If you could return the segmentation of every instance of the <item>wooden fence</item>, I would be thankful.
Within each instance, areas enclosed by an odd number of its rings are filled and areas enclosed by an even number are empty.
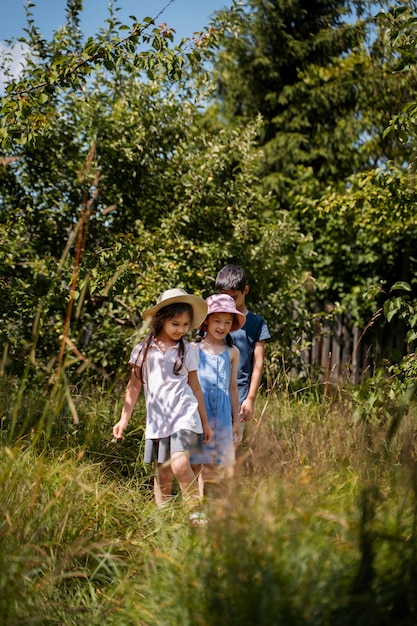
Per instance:
[[[305,336],[306,343],[309,347],[302,351],[301,368],[311,373],[315,372],[320,380],[332,383],[347,381],[356,384],[374,374],[376,368],[382,365],[384,361],[392,359],[393,355],[405,355],[412,347],[406,344],[406,327],[400,320],[390,324],[386,323],[380,310],[363,329],[352,322],[351,316],[347,314],[337,314],[323,318],[317,317],[313,326],[312,337]]]

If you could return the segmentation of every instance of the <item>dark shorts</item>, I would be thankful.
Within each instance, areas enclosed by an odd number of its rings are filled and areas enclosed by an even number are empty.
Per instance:
[[[203,453],[203,434],[199,434],[192,431],[183,429],[175,433],[170,436],[159,439],[145,439],[144,460],[145,463],[164,463],[168,461],[175,452],[187,452],[191,454]]]

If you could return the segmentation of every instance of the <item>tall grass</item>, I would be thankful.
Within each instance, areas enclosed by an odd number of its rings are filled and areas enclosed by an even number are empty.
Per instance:
[[[205,504],[210,524],[193,528],[179,494],[168,509],[159,510],[154,506],[150,478],[142,462],[144,411],[140,402],[125,442],[116,444],[111,439],[111,427],[120,410],[122,392],[98,388],[72,389],[73,410],[64,401],[65,389],[51,401],[39,391],[27,390],[15,426],[15,437],[11,440],[7,428],[18,386],[9,381],[0,389],[0,410],[3,417],[2,444],[0,451],[0,622],[6,626],[20,624],[185,626],[238,625],[333,626],[384,625],[409,626],[417,624],[416,492],[417,486],[414,445],[417,410],[412,406],[392,439],[386,438],[390,425],[354,423],[348,404],[292,397],[286,392],[259,399],[256,417],[248,426],[238,459],[236,479],[228,485],[228,493]],[[46,435],[45,420],[40,433],[36,421],[45,414],[46,403],[53,415]],[[79,420],[74,424],[74,406]]]

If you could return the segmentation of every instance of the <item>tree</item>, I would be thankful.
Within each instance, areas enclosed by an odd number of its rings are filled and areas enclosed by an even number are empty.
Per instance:
[[[386,37],[392,49],[396,62],[393,67],[393,71],[405,81],[410,75],[415,76],[417,70],[415,29],[417,24],[416,6],[415,1],[398,6],[394,6],[389,11],[378,16],[380,24],[385,29]],[[417,162],[416,147],[417,125],[417,101],[415,97],[415,90],[407,90],[404,94],[400,108],[391,112],[391,117],[384,131],[384,135],[395,134],[400,136],[400,141],[408,147],[413,172],[415,172]]]
[[[377,31],[373,14],[379,3],[335,1],[301,2],[293,0],[248,0],[236,14],[235,22],[220,39],[220,49],[213,51],[214,74],[217,86],[216,106],[222,118],[239,126],[261,113],[264,122],[258,141],[264,147],[266,158],[263,170],[265,187],[274,191],[281,206],[288,207],[287,190],[293,186],[300,166],[311,168],[323,186],[344,179],[357,171],[380,165],[383,160],[407,159],[407,152],[394,136],[388,140],[383,135],[383,129],[406,95],[416,89],[416,78],[410,75],[407,80],[391,75],[395,60],[391,50],[384,41],[384,34]]]
[[[313,242],[315,261],[315,295],[322,303],[323,310],[325,302],[338,302],[362,324],[367,322],[372,312],[363,296],[371,285],[384,285],[388,291],[396,282],[404,281],[416,289],[416,260],[413,254],[417,241],[417,227],[414,217],[417,198],[415,186],[410,186],[407,173],[389,164],[389,166],[353,175],[343,187],[331,188],[318,197],[314,198],[314,177],[304,179],[305,192],[293,198],[295,210],[299,211],[298,219],[301,224],[307,224]]]
[[[387,134],[386,129],[391,119],[399,122],[398,113],[415,92],[417,76],[413,59],[414,20],[402,0],[397,3],[404,8],[393,16],[402,23],[402,35],[397,43],[408,41],[409,68],[407,74],[398,72],[399,51],[392,47],[384,21],[376,14],[382,2],[298,2],[291,0],[249,0],[241,4],[235,3],[231,21],[215,47],[210,48],[215,83],[214,100],[205,120],[215,128],[229,124],[239,127],[261,114],[262,124],[256,140],[266,156],[259,173],[264,190],[273,192],[275,217],[286,209],[308,243],[300,260],[308,277],[306,296],[296,311],[306,307],[317,320],[324,319],[330,324],[332,313],[348,312],[353,325],[360,326],[372,318],[373,312],[366,294],[372,286],[411,280],[415,267],[411,250],[415,244],[415,232],[410,221],[409,203],[414,203],[414,181],[406,167],[413,157],[414,136],[409,126],[405,141],[399,132]],[[319,325],[315,322],[315,333],[320,333]],[[305,320],[307,337],[309,325]]]
[[[185,101],[181,91],[176,92],[162,75],[145,83],[120,68],[98,74],[85,91],[67,93],[49,119],[48,139],[38,138],[36,148],[24,143],[17,154],[19,160],[10,165],[16,176],[4,191],[0,215],[5,241],[11,232],[10,257],[6,265],[8,278],[0,287],[3,302],[21,302],[20,310],[8,310],[13,341],[2,335],[3,342],[9,341],[9,368],[21,372],[24,357],[30,356],[36,372],[50,374],[56,366],[60,348],[64,345],[66,358],[63,366],[66,372],[83,371],[86,366],[108,375],[118,372],[141,328],[140,311],[149,306],[161,290],[176,285],[207,296],[212,292],[217,271],[225,262],[238,261],[247,267],[255,295],[270,314],[271,329],[275,327],[278,314],[283,317],[282,336],[286,336],[293,319],[287,316],[288,299],[293,298],[298,278],[298,261],[291,256],[300,244],[296,229],[288,215],[272,220],[271,197],[260,190],[258,173],[263,154],[255,148],[257,121],[242,129],[223,129],[215,135],[204,124],[201,102]],[[24,246],[15,242],[15,231],[9,227],[19,213]],[[35,338],[32,331],[34,311],[38,311]],[[44,290],[25,289],[32,282]]]
[[[104,67],[109,71],[122,66],[126,72],[143,72],[151,78],[156,68],[162,68],[171,79],[178,79],[184,60],[183,49],[184,41],[174,48],[169,47],[173,40],[173,32],[164,24],[157,27],[156,22],[164,9],[154,18],[146,17],[142,23],[133,18],[131,26],[121,24],[111,4],[106,28],[101,29],[97,37],[90,37],[83,43],[79,25],[79,14],[82,9],[82,0],[67,0],[67,23],[56,32],[51,42],[44,40],[35,24],[29,4],[27,10],[27,37],[19,40],[27,45],[29,52],[26,57],[27,64],[20,79],[16,80],[11,76],[8,57],[2,60],[2,73],[9,78],[5,96],[0,99],[0,143],[5,152],[11,150],[15,144],[36,144],[37,139],[48,131],[49,119],[60,104],[61,94],[84,89],[97,69]]]

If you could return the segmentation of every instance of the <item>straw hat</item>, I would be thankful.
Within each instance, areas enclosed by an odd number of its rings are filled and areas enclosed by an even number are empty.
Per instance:
[[[157,305],[142,312],[142,316],[146,321],[153,318],[159,310],[169,305],[176,303],[185,303],[190,304],[193,310],[193,328],[198,328],[207,316],[207,304],[203,298],[189,294],[184,290],[180,288],[173,288],[165,291],[157,297]]]
[[[231,296],[227,294],[215,294],[205,299],[208,306],[208,311],[207,315],[214,313],[228,313],[233,314],[234,317],[231,332],[239,329],[246,323],[246,315],[239,311],[236,307],[235,302]]]

